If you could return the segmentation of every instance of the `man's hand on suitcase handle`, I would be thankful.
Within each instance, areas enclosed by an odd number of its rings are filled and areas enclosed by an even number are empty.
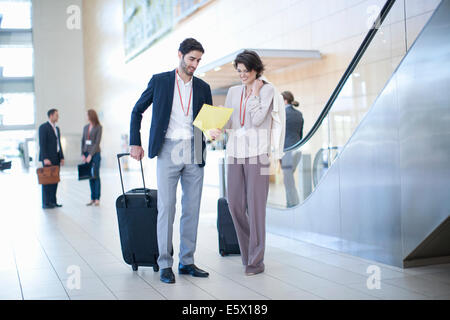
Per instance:
[[[144,157],[144,151],[142,147],[140,146],[131,146],[130,151],[130,156],[134,159],[139,161],[140,160]]]

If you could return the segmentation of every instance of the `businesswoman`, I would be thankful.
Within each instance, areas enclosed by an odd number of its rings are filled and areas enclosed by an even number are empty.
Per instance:
[[[95,110],[91,109],[87,111],[87,118],[89,123],[83,128],[82,143],[82,158],[83,162],[92,164],[93,177],[89,180],[91,192],[91,201],[86,205],[91,206],[99,206],[100,202],[101,185],[99,177],[101,156],[100,155],[100,145],[102,133],[102,127],[99,121],[98,116]]]
[[[236,230],[246,275],[254,275],[264,271],[265,231],[266,205],[269,187],[269,179],[268,170],[269,166],[270,138],[272,123],[271,111],[273,107],[274,87],[270,84],[259,79],[264,70],[264,66],[257,52],[246,50],[237,56],[233,63],[242,84],[229,88],[224,106],[234,109],[230,119],[224,128],[229,135],[226,148],[227,156],[227,187],[229,207]],[[210,134],[214,140],[220,135],[220,130],[212,130]]]

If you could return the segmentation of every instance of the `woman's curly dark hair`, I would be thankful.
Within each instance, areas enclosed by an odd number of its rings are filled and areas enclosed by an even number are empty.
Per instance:
[[[250,50],[244,50],[244,51],[238,54],[233,63],[233,64],[236,70],[237,69],[237,65],[241,63],[245,66],[248,71],[253,71],[253,70],[257,72],[256,78],[259,78],[263,73],[265,69],[264,64],[263,64],[261,59],[258,54],[254,51]]]

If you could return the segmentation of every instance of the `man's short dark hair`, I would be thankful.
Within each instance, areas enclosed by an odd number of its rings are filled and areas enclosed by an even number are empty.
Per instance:
[[[192,38],[187,38],[180,44],[179,49],[183,56],[192,51],[199,51],[203,53],[204,53],[204,49],[200,43],[196,40]]]
[[[247,71],[253,71],[253,70],[257,72],[256,78],[259,78],[262,74],[264,72],[265,68],[259,56],[255,51],[249,50],[244,50],[244,51],[238,54],[233,63],[233,64],[236,70],[237,69],[237,65],[241,63],[246,67]]]
[[[59,110],[52,108],[54,109],[50,109],[47,113],[48,118],[49,117],[54,114],[54,113],[58,111]]]

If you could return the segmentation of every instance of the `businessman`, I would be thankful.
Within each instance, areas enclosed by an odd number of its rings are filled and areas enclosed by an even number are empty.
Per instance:
[[[40,149],[39,160],[42,161],[44,166],[48,166],[55,165],[60,166],[64,165],[64,157],[61,145],[60,136],[60,129],[55,125],[59,118],[58,110],[54,109],[50,109],[47,113],[48,121],[39,126],[39,145]],[[49,185],[42,185],[42,205],[44,209],[49,209],[57,207],[62,207],[62,205],[57,203],[56,196],[57,188],[58,184],[53,184]]]
[[[182,212],[180,220],[180,245],[178,274],[189,274],[195,277],[209,277],[208,273],[198,268],[194,263],[201,196],[202,192],[205,160],[205,149],[206,145],[203,133],[192,124],[203,104],[212,104],[212,97],[210,87],[207,83],[193,76],[204,52],[202,45],[194,39],[188,38],[181,43],[178,50],[179,64],[175,70],[153,75],[147,87],[134,107],[131,115],[130,136],[131,156],[138,161],[144,157],[144,151],[141,145],[140,131],[143,112],[153,103],[148,153],[150,158],[157,156],[158,216],[157,233],[159,253],[158,262],[160,269],[160,281],[167,283],[175,283],[175,276],[172,270],[173,261],[172,254],[172,247],[173,225],[176,208],[176,192],[179,179],[182,189]]]

